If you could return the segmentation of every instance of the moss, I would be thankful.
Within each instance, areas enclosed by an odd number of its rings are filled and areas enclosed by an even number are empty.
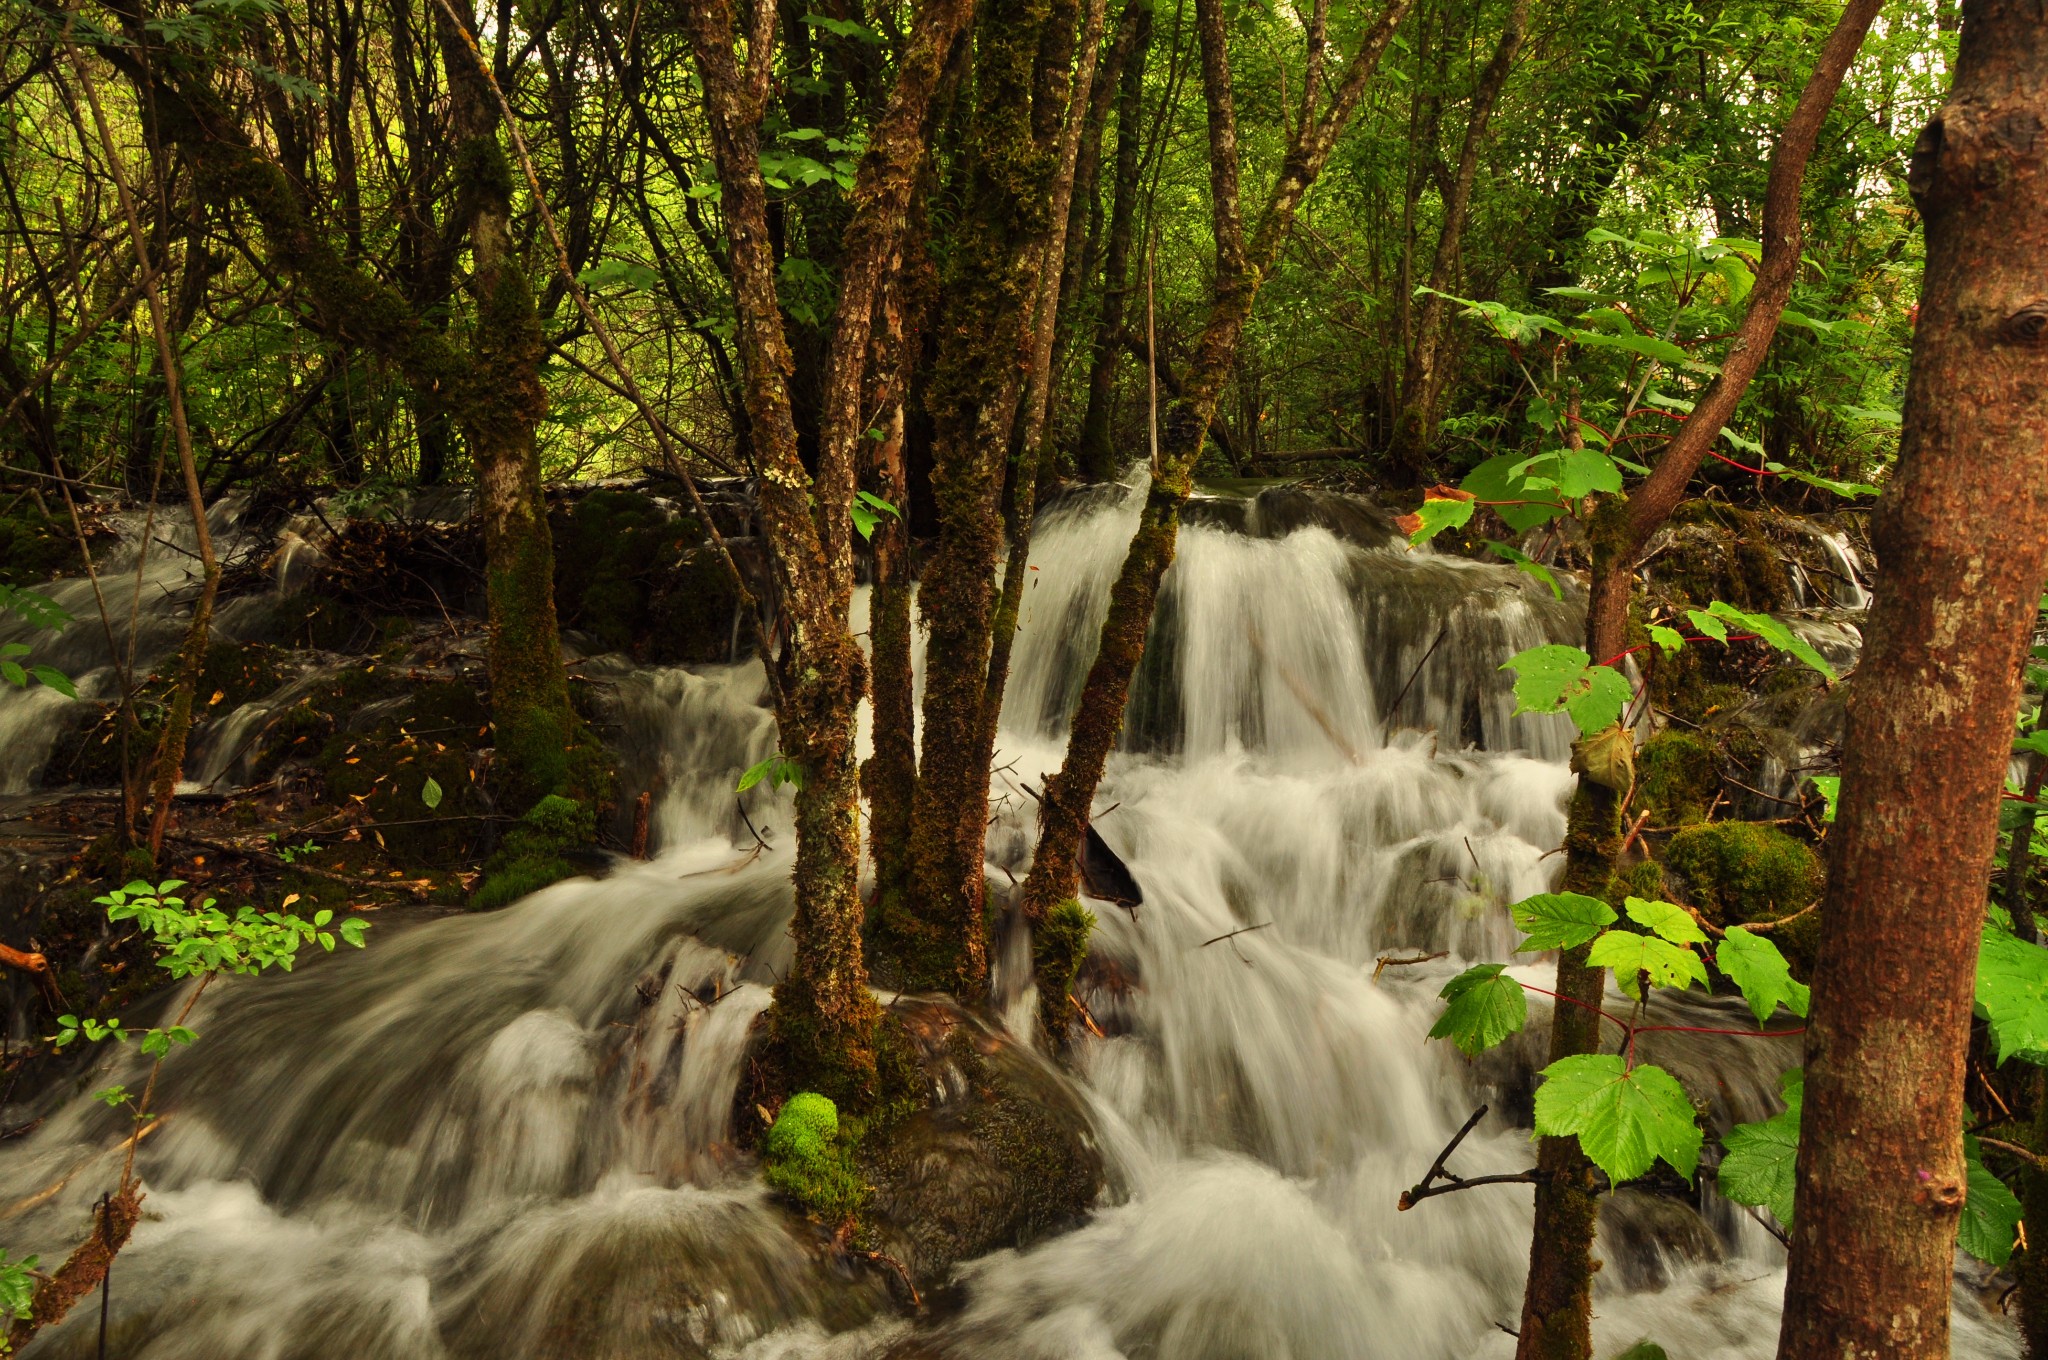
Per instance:
[[[1087,953],[1096,918],[1074,898],[1067,898],[1054,905],[1036,927],[1033,943],[1034,964],[1039,990],[1040,1020],[1048,1035],[1056,1041],[1064,1040],[1072,1017],[1071,986]]]
[[[36,513],[31,506],[0,517],[0,585],[30,586],[82,569],[77,541],[68,522]]]
[[[478,911],[506,905],[577,872],[568,855],[588,848],[595,841],[595,815],[589,804],[558,795],[549,795],[541,799],[511,831],[485,866],[485,877],[469,902]]]
[[[1720,755],[1713,743],[1688,733],[1667,729],[1643,745],[1636,758],[1637,790],[1641,805],[1650,811],[1652,826],[1673,827],[1706,820],[1707,811],[1721,783]]]
[[[216,641],[209,646],[204,658],[197,688],[201,703],[225,710],[271,694],[282,684],[285,678],[284,658],[278,649],[266,645]]]
[[[604,645],[656,663],[723,660],[730,651],[734,596],[725,568],[713,550],[700,546],[704,535],[693,519],[672,516],[658,501],[636,492],[599,488],[550,518],[556,542],[555,591],[560,625],[589,634]]]
[[[763,1175],[769,1186],[799,1203],[819,1221],[834,1227],[857,1218],[871,1191],[855,1164],[856,1129],[852,1120],[843,1132],[836,1106],[827,1096],[805,1091],[788,1098],[763,1140]]]
[[[1776,827],[1758,823],[1728,821],[1690,827],[1675,836],[1665,851],[1664,864],[1687,888],[1691,902],[1716,926],[1777,921],[1804,911],[1819,898],[1824,884],[1824,868],[1813,848]],[[1802,977],[1808,975],[1818,943],[1820,913],[1814,912],[1771,934]]]

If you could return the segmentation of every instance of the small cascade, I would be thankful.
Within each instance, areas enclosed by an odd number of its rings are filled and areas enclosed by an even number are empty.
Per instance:
[[[789,795],[733,786],[775,743],[757,665],[617,671],[623,757],[659,789],[653,860],[548,888],[501,911],[373,931],[369,946],[272,979],[215,983],[192,1022],[203,1038],[164,1069],[165,1122],[138,1149],[150,1214],[116,1268],[109,1353],[130,1360],[732,1357],[736,1360],[1137,1360],[1502,1360],[1511,1355],[1532,1211],[1525,1186],[1484,1187],[1397,1212],[1396,1201],[1480,1103],[1493,1109],[1457,1154],[1463,1176],[1528,1167],[1527,1105],[1543,1024],[1476,1064],[1427,1039],[1443,981],[1476,960],[1514,960],[1506,904],[1552,884],[1570,780],[1564,719],[1514,714],[1506,656],[1578,633],[1577,607],[1512,570],[1409,549],[1365,504],[1282,488],[1198,499],[1186,523],[1095,823],[1145,890],[1138,909],[1091,903],[1099,924],[1078,991],[1095,1031],[1078,1037],[1069,1084],[1094,1121],[1114,1188],[1086,1225],[1027,1249],[968,1262],[942,1318],[906,1321],[875,1277],[838,1266],[771,1201],[730,1129],[749,1033],[788,962]],[[1762,1360],[1773,1352],[1784,1256],[1770,1236],[1725,1202],[1628,1191],[1604,1219],[1595,1353],[1652,1338],[1677,1356]],[[994,882],[1023,876],[1034,827],[1029,785],[1054,768],[1140,499],[1115,487],[1064,500],[1042,517],[1001,734],[988,853]],[[117,1165],[126,1121],[88,1093],[141,1075],[132,1053],[111,1052],[10,1123],[43,1122],[0,1148],[0,1244],[56,1259],[76,1240]],[[1698,1086],[1716,1126],[1768,1112],[1781,1053],[1672,1033],[1653,1056]],[[1028,1038],[1029,940],[1014,924],[996,952],[996,1010]],[[2011,1328],[1959,1291],[1955,1354],[2017,1357]],[[91,1356],[96,1320],[78,1316],[37,1342],[31,1357]],[[1667,1004],[1701,1030],[1732,1020],[1727,1004],[1698,997]],[[1522,958],[1516,973],[1542,986],[1548,965]]]

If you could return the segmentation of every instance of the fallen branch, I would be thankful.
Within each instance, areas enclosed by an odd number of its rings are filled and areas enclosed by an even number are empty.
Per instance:
[[[43,1190],[24,1198],[0,1212],[0,1221],[10,1220],[50,1200],[60,1193],[85,1166],[90,1165],[89,1161],[77,1167]],[[143,1139],[160,1127],[168,1116],[160,1116],[110,1150],[117,1153],[131,1150]]]
[[[91,1235],[73,1251],[61,1267],[35,1290],[28,1317],[14,1320],[7,1337],[10,1352],[18,1352],[42,1329],[61,1321],[78,1302],[101,1285],[117,1252],[124,1246],[140,1216],[141,1196],[133,1182],[125,1182],[121,1189],[101,1201]]]
[[[1421,954],[1406,958],[1397,958],[1391,955],[1382,955],[1378,957],[1373,975],[1373,979],[1376,984],[1385,968],[1392,966],[1410,966],[1435,961],[1449,956],[1447,950],[1433,953]]]

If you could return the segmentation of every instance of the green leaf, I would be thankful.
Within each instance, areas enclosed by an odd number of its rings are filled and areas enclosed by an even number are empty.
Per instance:
[[[1515,688],[1519,713],[1566,711],[1585,734],[1614,725],[1633,695],[1628,680],[1610,666],[1590,666],[1588,654],[1583,649],[1559,644],[1551,644],[1521,652],[1504,663],[1501,669],[1514,668],[1517,673]]]
[[[1625,899],[1625,911],[1630,919],[1654,932],[1658,936],[1676,945],[1706,944],[1707,936],[1693,917],[1685,908],[1672,903],[1629,897]]]
[[[1707,981],[1704,964],[1695,953],[1658,937],[1625,930],[1610,930],[1595,941],[1588,953],[1588,964],[1597,967],[1609,967],[1615,971],[1617,984],[1631,996],[1637,996],[1641,977],[1646,974],[1651,985],[1684,988],[1696,981],[1703,984]]]
[[[1841,776],[1811,776],[1808,780],[1822,796],[1825,802],[1824,822],[1833,823],[1836,818],[1839,800]]]
[[[1422,545],[1444,530],[1463,526],[1471,519],[1476,507],[1474,499],[1454,497],[1429,497],[1413,513],[1397,518],[1397,525],[1407,532],[1411,547]]]
[[[1662,338],[1635,333],[1621,334],[1608,334],[1590,331],[1572,331],[1571,338],[1578,344],[1589,347],[1618,349],[1676,365],[1684,365],[1690,362],[1691,356],[1679,346]]]
[[[2017,1230],[2023,1214],[2022,1204],[1997,1176],[1984,1166],[1977,1139],[1966,1135],[1964,1139],[1967,1175],[1967,1192],[1958,1227],[1957,1244],[1973,1256],[1993,1266],[2003,1266],[2009,1259],[2016,1244]]]
[[[1837,674],[1824,658],[1786,625],[1770,615],[1749,613],[1723,601],[1715,600],[1704,616],[1697,611],[1688,611],[1688,617],[1697,622],[1703,617],[1727,619],[1745,628],[1770,645],[1791,655],[1830,680],[1837,679]]]
[[[1449,1038],[1466,1056],[1475,1056],[1521,1030],[1527,1021],[1527,1001],[1521,986],[1503,973],[1503,964],[1475,966],[1449,981],[1438,995],[1449,1004],[1429,1033],[1429,1038]]]
[[[1668,1354],[1662,1347],[1644,1338],[1614,1357],[1614,1360],[1669,1360]]]
[[[1467,474],[1460,484],[1461,489],[1470,493],[1481,503],[1488,505],[1513,531],[1522,532],[1569,513],[1569,508],[1541,490],[1529,487],[1525,478],[1511,471],[1526,460],[1520,455],[1511,453],[1487,459]]]
[[[1611,457],[1602,451],[1593,449],[1565,449],[1559,455],[1558,488],[1567,499],[1576,500],[1594,492],[1615,493],[1622,489],[1621,473]]]
[[[65,673],[47,665],[38,665],[30,668],[30,673],[45,686],[71,699],[78,699],[78,693],[72,681]]]
[[[0,679],[18,687],[26,687],[28,677],[27,673],[21,665],[11,660],[0,660]]]
[[[1511,910],[1515,923],[1527,936],[1517,952],[1575,948],[1592,940],[1619,918],[1604,901],[1585,895],[1566,892],[1537,894],[1514,904]]]
[[[1703,1139],[1691,1101],[1678,1081],[1661,1068],[1646,1063],[1630,1070],[1619,1055],[1594,1054],[1565,1057],[1542,1069],[1543,1082],[1535,1096],[1536,1131],[1551,1136],[1577,1136],[1583,1153],[1617,1185],[1644,1175],[1659,1157],[1688,1181],[1694,1176]]]
[[[1666,625],[1649,625],[1648,631],[1652,641],[1666,655],[1674,654],[1684,647],[1685,639],[1680,632]]]
[[[1482,540],[1483,545],[1490,551],[1515,565],[1518,570],[1532,577],[1547,586],[1555,598],[1562,600],[1562,590],[1553,572],[1547,567],[1535,561],[1513,546],[1492,540]]]
[[[774,790],[786,785],[802,788],[802,767],[798,762],[777,752],[746,770],[740,777],[736,792],[745,793],[766,779]]]
[[[421,794],[422,803],[430,810],[437,809],[443,800],[443,788],[433,777],[429,776],[424,783]]]
[[[1795,1068],[1780,1080],[1788,1108],[1769,1119],[1735,1126],[1722,1138],[1724,1154],[1716,1174],[1720,1193],[1735,1202],[1767,1209],[1787,1229],[1793,1222],[1796,1156],[1803,1094],[1803,1073]]]
[[[1999,1063],[2017,1054],[2048,1054],[2048,949],[2027,942],[1994,925],[1986,925],[1980,942],[1975,993],[1975,1009],[1988,1021]]]
[[[1780,1003],[1800,1017],[1806,1016],[1810,999],[1809,988],[1791,977],[1787,961],[1775,943],[1742,927],[1730,927],[1715,954],[1716,966],[1740,989],[1760,1027]]]

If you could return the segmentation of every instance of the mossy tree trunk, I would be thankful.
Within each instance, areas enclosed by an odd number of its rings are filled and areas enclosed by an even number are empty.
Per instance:
[[[1908,180],[1926,225],[1927,257],[1897,469],[1872,528],[1888,581],[1872,607],[1865,652],[1849,691],[1843,777],[1806,1041],[1806,1085],[1785,1309],[1778,1354],[1784,1360],[1927,1360],[1947,1356],[1955,1235],[1968,1186],[1960,1135],[1978,939],[2023,665],[2048,567],[2048,298],[2042,290],[2048,227],[2039,207],[2048,183],[2048,33],[2038,0],[1965,0],[1953,89],[1917,144]]]
[[[1091,343],[1086,402],[1075,456],[1082,476],[1095,481],[1113,481],[1124,462],[1114,444],[1111,428],[1118,361],[1124,349],[1123,337],[1124,313],[1133,280],[1132,253],[1136,233],[1143,129],[1144,84],[1153,26],[1153,7],[1142,0],[1134,5],[1133,46],[1123,65],[1116,98],[1117,134],[1111,204],[1102,272],[1102,294]]]
[[[1001,505],[1015,427],[1030,365],[1041,262],[1049,236],[1057,141],[1069,89],[1075,10],[1073,0],[986,0],[977,15],[965,143],[965,207],[951,237],[937,334],[938,352],[925,400],[933,425],[932,487],[938,530],[919,587],[920,615],[926,629],[922,756],[913,807],[910,913],[880,923],[908,986],[977,998],[985,987],[983,848],[989,771],[978,746],[1003,536]]]
[[[1305,71],[1294,133],[1249,242],[1243,238],[1236,126],[1223,0],[1197,0],[1197,23],[1209,124],[1212,214],[1217,258],[1211,306],[1179,393],[1164,415],[1160,459],[1111,598],[1095,655],[1077,703],[1063,767],[1047,781],[1040,807],[1038,845],[1024,891],[1025,912],[1036,922],[1079,891],[1077,856],[1084,839],[1096,787],[1120,733],[1130,686],[1141,661],[1161,582],[1175,551],[1180,509],[1192,491],[1193,472],[1260,284],[1277,259],[1301,202],[1316,180],[1412,0],[1394,0],[1358,39],[1358,48],[1324,97],[1331,47],[1318,19],[1307,31]],[[1044,1011],[1061,1027],[1065,1013],[1055,1004]]]
[[[457,141],[458,202],[467,205],[475,307],[470,356],[475,378],[456,414],[475,466],[486,562],[488,657],[497,769],[521,807],[551,793],[588,794],[571,783],[570,747],[577,741],[555,611],[553,549],[534,433],[547,410],[547,393],[539,375],[546,349],[532,286],[511,233],[512,168],[500,144],[499,108],[472,54],[476,31],[473,14],[459,8],[454,16],[436,5],[436,16],[450,92],[452,132]]]
[[[783,751],[803,769],[796,809],[794,960],[777,990],[771,1021],[790,1080],[858,1109],[875,1095],[874,1030],[880,1014],[867,985],[859,894],[859,778],[854,747],[856,709],[866,680],[865,661],[849,630],[847,613],[853,589],[851,505],[855,496],[862,395],[876,305],[898,268],[908,205],[928,148],[927,116],[948,56],[972,9],[969,0],[930,0],[916,11],[892,92],[857,173],[842,259],[839,301],[827,350],[815,476],[807,472],[799,453],[788,378],[792,361],[781,314],[760,157],[761,130],[774,80],[776,6],[759,3],[740,15],[727,0],[704,0],[682,14],[705,93],[706,119],[727,224],[746,410],[760,481],[758,499],[779,593],[779,614],[763,631],[782,640],[780,655],[767,657]]]

